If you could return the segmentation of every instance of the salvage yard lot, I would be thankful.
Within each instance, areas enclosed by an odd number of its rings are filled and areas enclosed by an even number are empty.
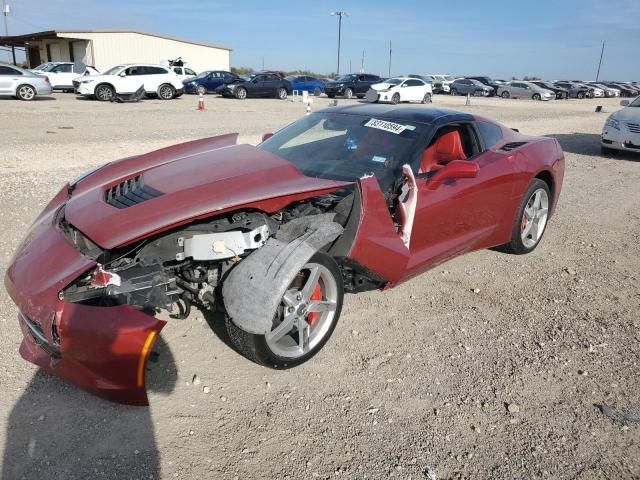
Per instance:
[[[0,411],[2,478],[182,478],[293,478],[430,478],[497,478],[610,479],[640,478],[640,423],[621,424],[604,415],[596,405],[606,405],[619,412],[640,416],[640,156],[601,156],[598,135],[607,115],[593,112],[598,103],[609,113],[619,108],[615,99],[538,102],[475,97],[467,107],[463,97],[435,96],[433,104],[491,117],[527,134],[556,136],[567,157],[566,175],[558,209],[539,248],[528,256],[511,256],[492,251],[477,252],[451,261],[393,290],[346,296],[342,317],[330,342],[313,360],[291,371],[273,371],[250,363],[226,345],[217,319],[195,312],[186,320],[171,320],[162,333],[148,381],[151,405],[148,409],[111,404],[43,373],[19,358],[20,337],[15,308],[3,289],[0,295]],[[57,93],[52,99],[27,102],[0,100],[2,144],[0,151],[0,254],[0,273],[36,215],[65,182],[94,165],[187,140],[238,131],[242,142],[257,143],[265,132],[274,131],[304,114],[304,104],[274,100],[231,100],[206,96],[206,112],[196,112],[197,97],[185,96],[173,101],[147,100],[139,104],[104,104]],[[329,104],[329,99],[315,99],[313,110]]]

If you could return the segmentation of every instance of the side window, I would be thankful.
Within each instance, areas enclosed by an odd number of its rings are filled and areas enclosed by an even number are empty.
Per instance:
[[[484,141],[485,149],[489,149],[499,142],[502,138],[502,130],[496,125],[486,122],[477,122],[476,124]]]
[[[18,75],[22,75],[22,72],[19,71],[9,67],[0,65],[0,75],[9,75],[13,76]]]
[[[144,67],[140,67],[144,69],[144,73],[142,74],[149,75],[165,74],[169,72],[163,68],[159,67],[153,67],[148,66]]]
[[[72,71],[72,65],[68,64],[63,64],[56,66],[53,70],[53,72],[58,73],[71,73]]]
[[[143,74],[142,67],[133,66],[126,69],[125,74],[128,76],[132,76],[141,75]]]
[[[422,86],[425,84],[421,81],[416,79],[411,79],[406,81],[406,85],[409,86]]]
[[[176,74],[181,75],[183,74],[183,69],[180,67],[173,67],[173,70]]]
[[[357,77],[357,81],[365,81],[367,80],[367,76],[363,75],[360,75]]]
[[[188,68],[184,68],[184,71],[186,75],[194,75],[194,76],[196,75],[195,71],[192,70]]]

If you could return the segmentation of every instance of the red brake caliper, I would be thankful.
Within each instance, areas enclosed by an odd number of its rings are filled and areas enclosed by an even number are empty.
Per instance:
[[[317,301],[322,300],[322,292],[319,282],[315,288],[310,297],[310,301]],[[309,325],[313,327],[320,317],[320,312],[310,312],[307,317]]]
[[[527,217],[526,213],[523,212],[521,223],[521,232],[523,232],[526,227],[527,223]]]

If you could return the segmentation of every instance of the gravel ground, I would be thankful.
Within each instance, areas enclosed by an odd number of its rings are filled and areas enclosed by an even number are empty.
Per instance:
[[[598,103],[608,112],[618,109],[616,100],[574,100],[550,102],[473,98],[471,106],[464,106],[464,98],[435,96],[435,104],[489,116],[526,133],[556,136],[566,150],[567,170],[559,207],[540,246],[532,255],[516,257],[486,250],[460,257],[390,291],[347,296],[340,323],[328,345],[312,361],[291,371],[273,371],[252,364],[229,348],[219,333],[219,320],[195,313],[185,321],[170,321],[157,347],[161,355],[149,374],[150,409],[113,405],[41,372],[18,357],[19,334],[15,308],[4,291],[0,291],[0,411],[2,478],[126,479],[288,479],[337,478],[464,479],[617,479],[640,478],[640,231],[640,157],[600,155],[598,134],[607,115],[593,113]],[[189,95],[167,103],[151,99],[139,104],[104,104],[60,94],[31,103],[0,99],[2,146],[0,150],[0,242],[0,274],[31,221],[65,181],[93,165],[190,139],[239,130],[242,141],[251,142],[305,114],[303,104],[266,99],[239,101],[206,97],[206,112],[195,111],[197,98]],[[318,99],[313,108],[328,104],[328,99]]]

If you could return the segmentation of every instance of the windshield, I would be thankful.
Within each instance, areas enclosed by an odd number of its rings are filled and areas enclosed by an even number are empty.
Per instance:
[[[57,65],[58,64],[52,63],[46,63],[37,67],[36,70],[38,70],[44,72],[48,72],[54,69]]]
[[[195,78],[204,78],[208,76],[211,72],[209,71],[204,71],[197,75]]]
[[[125,67],[122,65],[117,65],[108,70],[103,73],[103,75],[114,75],[122,69]]]
[[[404,79],[395,78],[391,78],[391,79],[386,80],[382,83],[393,85],[398,85],[404,81]]]
[[[342,82],[346,82],[351,81],[355,79],[356,75],[352,74],[348,74],[350,75],[345,75],[339,78],[335,81]]]
[[[375,174],[383,192],[387,193],[391,191],[396,179],[400,177],[402,165],[411,162],[415,142],[424,137],[430,126],[415,122],[385,120],[371,116],[337,113],[313,113],[286,127],[258,146],[292,163],[307,176],[335,180],[354,181],[368,174]]]
[[[629,104],[629,107],[640,107],[640,96],[639,96]]]

